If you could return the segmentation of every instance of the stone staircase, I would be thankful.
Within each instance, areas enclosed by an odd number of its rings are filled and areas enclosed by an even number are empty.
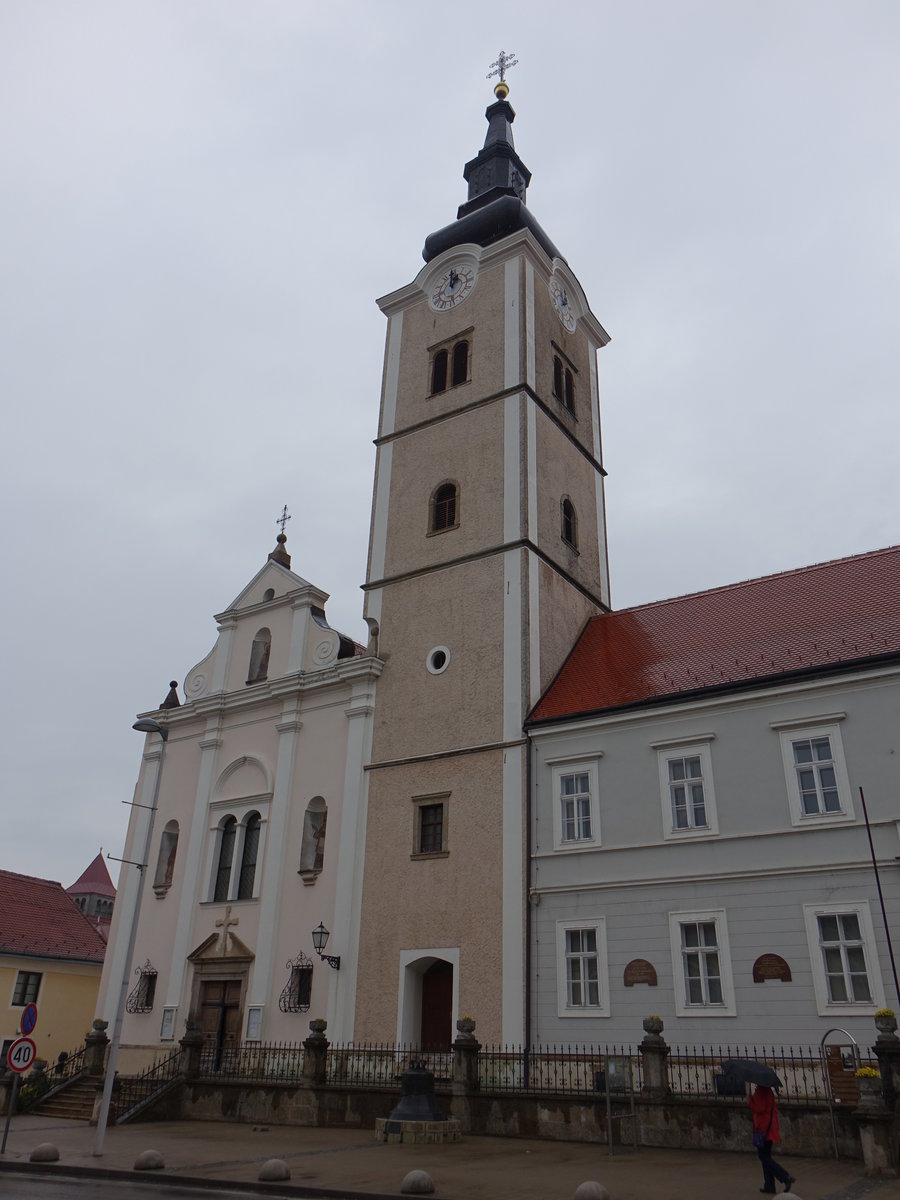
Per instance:
[[[100,1080],[77,1077],[70,1082],[63,1085],[40,1100],[30,1111],[45,1116],[68,1119],[91,1120],[98,1087]]]

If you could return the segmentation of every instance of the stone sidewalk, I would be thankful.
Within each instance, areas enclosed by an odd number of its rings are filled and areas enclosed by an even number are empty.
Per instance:
[[[612,1158],[601,1145],[468,1136],[456,1145],[421,1147],[376,1144],[373,1132],[204,1122],[174,1122],[135,1124],[107,1130],[102,1158],[92,1157],[95,1130],[83,1122],[27,1115],[13,1117],[5,1155],[0,1158],[0,1196],[21,1195],[23,1177],[9,1172],[39,1169],[29,1164],[30,1151],[41,1142],[53,1142],[61,1155],[54,1170],[77,1174],[96,1171],[130,1171],[138,1154],[145,1149],[160,1150],[166,1166],[162,1172],[138,1172],[133,1178],[158,1185],[159,1194],[165,1194],[165,1180],[197,1181],[209,1196],[213,1181],[244,1184],[253,1191],[263,1162],[272,1157],[284,1159],[291,1171],[290,1185],[265,1185],[265,1194],[290,1195],[293,1188],[320,1189],[335,1196],[357,1193],[395,1197],[407,1172],[420,1168],[432,1175],[438,1200],[570,1200],[581,1181],[597,1180],[607,1188],[613,1200],[696,1200],[697,1196],[740,1198],[758,1197],[762,1173],[752,1148],[747,1154],[619,1148]],[[865,1180],[860,1162],[802,1158],[785,1149],[777,1157],[798,1178],[793,1193],[799,1200],[852,1200],[872,1194],[879,1200],[900,1200],[900,1180]]]

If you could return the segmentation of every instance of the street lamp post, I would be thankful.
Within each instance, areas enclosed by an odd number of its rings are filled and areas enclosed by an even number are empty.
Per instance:
[[[157,733],[162,740],[162,744],[142,854],[139,862],[129,864],[138,867],[139,877],[132,915],[119,997],[110,1047],[93,1152],[93,1156],[102,1156],[104,1140],[108,1118],[129,983],[146,872],[149,864],[150,845],[158,802],[163,765],[169,733],[167,728],[152,719],[143,719],[134,723],[133,729],[146,733]]]

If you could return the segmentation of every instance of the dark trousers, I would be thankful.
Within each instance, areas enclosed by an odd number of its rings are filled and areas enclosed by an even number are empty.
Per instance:
[[[775,1180],[787,1185],[791,1177],[790,1173],[774,1160],[772,1156],[773,1142],[767,1140],[762,1147],[757,1147],[757,1152],[762,1165],[764,1177],[764,1188],[768,1191],[775,1192]]]

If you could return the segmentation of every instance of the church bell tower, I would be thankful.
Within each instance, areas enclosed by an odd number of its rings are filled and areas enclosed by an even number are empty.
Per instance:
[[[384,669],[378,682],[370,763],[354,1035],[357,1041],[394,1039],[427,1048],[450,1045],[458,1017],[473,1016],[482,1042],[524,1042],[526,827],[525,716],[558,670],[588,617],[610,606],[596,353],[609,340],[566,261],[525,205],[530,174],[515,149],[505,73],[512,61],[501,53],[484,146],[463,170],[469,193],[454,222],[426,238],[423,268],[413,281],[379,300],[387,325],[367,575],[365,614]]]

